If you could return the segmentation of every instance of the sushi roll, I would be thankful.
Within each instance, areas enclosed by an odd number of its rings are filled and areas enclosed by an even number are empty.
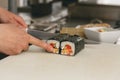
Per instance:
[[[61,47],[60,49],[61,43],[62,41],[67,39],[69,36],[68,34],[60,34],[56,36],[54,36],[54,37],[47,40],[47,43],[51,45],[54,49],[54,53],[59,54],[61,53]]]
[[[60,42],[57,40],[48,40],[47,43],[51,45],[54,49],[54,52],[53,53],[59,54],[59,52]]]
[[[72,56],[76,54],[81,50],[84,48],[84,42],[83,38],[80,37],[76,35],[72,36],[71,35],[68,39],[61,42],[61,54],[63,55]]]
[[[54,36],[54,37],[47,40],[47,43],[51,45],[54,49],[54,53],[59,54],[70,56],[72,56],[76,54],[81,50],[84,48],[84,43],[85,45],[84,40],[84,39],[76,35],[61,34],[60,34],[56,36]]]

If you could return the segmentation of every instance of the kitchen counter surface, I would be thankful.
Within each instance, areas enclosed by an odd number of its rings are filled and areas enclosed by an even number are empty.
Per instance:
[[[53,54],[48,53],[41,49],[35,46],[31,46],[29,50],[26,52],[21,53],[23,54],[12,56],[10,56],[1,60],[0,63],[0,80],[120,80],[120,45],[106,44],[86,44],[85,49],[84,49],[76,55],[74,56],[65,56],[61,55]]]

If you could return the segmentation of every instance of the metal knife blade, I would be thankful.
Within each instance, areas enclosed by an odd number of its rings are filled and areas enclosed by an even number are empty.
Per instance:
[[[49,40],[48,39],[58,35],[60,33],[51,33],[42,31],[30,29],[27,29],[28,34],[29,34],[39,39],[45,40]]]

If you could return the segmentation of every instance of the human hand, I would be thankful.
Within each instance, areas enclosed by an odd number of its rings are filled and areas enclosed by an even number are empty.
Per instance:
[[[0,52],[4,53],[8,55],[13,55],[21,53],[23,51],[28,49],[29,45],[28,45],[29,43],[40,47],[45,49],[50,52],[53,52],[53,48],[48,44],[36,38],[35,38],[27,33],[26,31],[21,28],[16,26],[17,25],[11,24],[0,24]]]
[[[20,27],[27,28],[27,24],[24,22],[23,18],[14,14],[13,13],[6,10],[2,8],[0,8],[0,23],[10,23],[15,24]]]

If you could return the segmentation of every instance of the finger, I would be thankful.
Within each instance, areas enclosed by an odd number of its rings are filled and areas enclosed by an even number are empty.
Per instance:
[[[12,19],[7,22],[10,23],[17,25],[15,26],[22,26],[20,25],[15,21]]]
[[[12,19],[10,20],[6,23],[11,23],[16,25],[18,27],[22,28],[23,30],[26,30],[26,27],[25,29],[23,28],[21,26],[19,23]]]
[[[8,23],[9,22],[8,18],[4,17],[5,16],[0,16],[0,22],[3,23]]]
[[[25,22],[22,18],[23,17],[17,16],[15,16],[13,17],[16,22],[20,25],[25,28],[27,28],[27,24]]]
[[[29,48],[29,43],[23,50],[23,51],[27,51]]]
[[[13,13],[9,12],[10,15],[11,13],[12,18],[23,27],[27,28],[27,25],[21,16],[16,15]]]
[[[48,44],[45,42],[34,37],[30,35],[29,34],[30,38],[30,42],[29,40],[30,44],[31,44],[41,47],[45,49],[50,52],[53,52],[53,47],[52,47]]]

